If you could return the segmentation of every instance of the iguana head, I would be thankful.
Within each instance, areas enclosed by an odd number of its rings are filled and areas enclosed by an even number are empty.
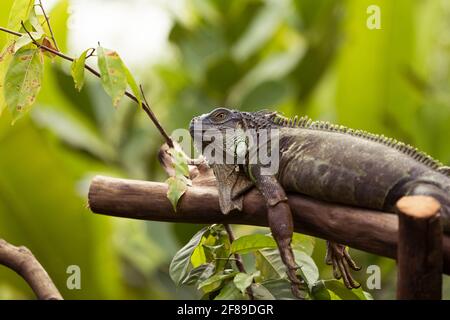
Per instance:
[[[253,182],[248,179],[242,171],[236,171],[237,167],[236,155],[241,152],[245,154],[247,143],[246,137],[243,133],[247,125],[245,118],[245,113],[224,108],[217,108],[211,112],[192,119],[190,125],[190,133],[194,141],[195,146],[205,157],[213,169],[218,184],[219,196],[219,200],[222,213],[226,214],[235,209],[242,210],[243,202],[243,194],[253,186]],[[214,150],[214,152],[208,152],[209,147]]]
[[[248,128],[259,129],[277,125],[274,120],[278,116],[276,112],[270,112],[265,110],[254,112],[244,112],[221,107],[215,109],[209,113],[207,113],[192,119],[190,125],[190,129],[191,135],[197,134],[196,130],[200,128],[203,132],[208,129],[216,129],[222,131],[229,129],[237,129],[239,128],[244,130]]]
[[[190,131],[192,138],[196,134],[201,134],[210,129],[215,129],[220,131],[224,131],[227,129],[233,129],[237,128],[242,125],[242,113],[238,111],[225,108],[217,108],[210,112],[197,117],[193,118],[190,123]]]
[[[274,112],[263,111],[251,112],[244,112],[223,108],[217,108],[209,113],[193,118],[190,124],[190,133],[194,141],[195,147],[201,152],[210,147],[216,148],[216,151],[221,151],[225,154],[240,158],[245,156],[249,146],[254,145],[251,141],[256,141],[255,136],[259,130],[269,128],[280,126],[274,121],[278,115]]]
[[[211,112],[194,118],[191,120],[190,127],[190,133],[195,143],[196,148],[203,153],[203,150],[210,145],[214,145],[217,150],[222,150],[226,152],[233,153],[234,151],[234,144],[240,140],[238,136],[243,129],[245,124],[243,120],[243,113],[225,108],[217,108]]]

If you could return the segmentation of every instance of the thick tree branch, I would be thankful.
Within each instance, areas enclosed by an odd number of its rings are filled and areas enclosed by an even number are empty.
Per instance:
[[[220,211],[216,187],[193,186],[189,188],[180,201],[177,212],[173,212],[171,205],[166,196],[167,187],[165,183],[129,180],[98,176],[92,180],[89,192],[89,206],[93,212],[113,216],[146,220],[208,224],[216,223],[267,226],[266,210],[264,202],[258,192],[252,191],[245,197],[243,211],[223,215]],[[307,197],[291,194],[288,199],[293,213],[296,232],[307,234],[347,245],[351,247],[394,259],[397,253],[398,217],[393,214],[337,205],[318,201]],[[450,275],[450,237],[443,236],[443,272]]]
[[[0,240],[0,264],[5,266],[13,270],[21,276],[25,280],[35,293],[38,299],[45,300],[62,300],[62,296],[45,270],[40,263],[39,263],[30,250],[23,246],[19,247],[14,246],[1,239]]]

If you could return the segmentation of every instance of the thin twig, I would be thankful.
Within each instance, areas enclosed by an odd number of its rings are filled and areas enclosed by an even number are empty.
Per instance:
[[[96,50],[95,48],[89,48],[89,50],[90,50],[86,56],[86,59],[91,58],[89,57],[96,56],[94,54]]]
[[[146,98],[142,85],[139,86],[141,93],[142,97],[144,101],[143,107],[145,107],[144,109],[150,117],[151,119],[155,119],[155,121],[154,122],[158,129],[164,137],[166,141],[170,148],[172,148],[175,146],[174,145],[171,139],[164,130],[156,119],[156,117],[151,109],[149,104]]]
[[[25,247],[17,247],[8,243],[0,238],[0,264],[5,266],[13,270],[21,276],[25,280],[35,293],[38,299],[45,300],[61,300],[63,299],[61,295],[46,271],[34,256],[30,250]]]
[[[10,30],[0,26],[0,31],[2,31],[16,36],[21,37],[22,35],[21,33]]]
[[[43,5],[41,1],[42,0],[39,0],[39,2],[38,6],[40,7],[46,21],[47,26],[48,26],[53,43],[57,51],[60,51],[55,38],[50,22]]]
[[[28,35],[34,44],[38,46],[40,49],[41,45],[41,44],[38,43],[34,38],[29,30],[28,31],[23,21],[21,21],[21,25],[22,27]]]
[[[214,260],[221,260],[232,261],[236,261],[236,259],[234,258],[229,257],[225,258],[214,258]]]
[[[242,258],[239,253],[234,253],[235,261],[237,267],[240,272],[245,273],[246,273],[246,271],[243,263]],[[224,224],[224,227],[228,235],[229,240],[231,245],[235,240],[234,234],[230,225],[228,224]],[[249,296],[250,300],[254,300],[254,297],[253,292],[250,286],[249,286],[246,291]]]
[[[169,147],[173,147],[174,145],[172,140],[163,128],[149,106],[148,102],[145,99],[141,106],[145,112],[150,118],[157,128],[165,140]],[[41,49],[49,52],[63,59],[68,61],[73,62],[75,59],[58,51],[44,45],[38,43],[36,40],[32,42]],[[85,64],[84,68],[97,77],[101,78],[100,73],[90,66]],[[2,31],[19,37],[23,34],[5,28],[0,26],[0,31]],[[132,100],[137,103],[139,103],[137,97],[128,91],[126,91],[125,95]]]

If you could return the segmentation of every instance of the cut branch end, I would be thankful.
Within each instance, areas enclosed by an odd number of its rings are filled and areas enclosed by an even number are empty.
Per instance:
[[[410,216],[417,219],[425,219],[429,218],[438,214],[441,207],[438,201],[432,197],[426,196],[421,196],[406,196],[400,199],[397,203],[397,208],[400,213]]]

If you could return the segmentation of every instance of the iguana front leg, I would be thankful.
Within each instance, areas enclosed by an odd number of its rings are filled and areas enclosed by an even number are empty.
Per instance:
[[[293,220],[290,208],[287,202],[287,198],[284,190],[277,180],[274,176],[264,175],[260,174],[260,168],[256,165],[250,166],[250,175],[256,186],[266,200],[268,223],[279,250],[281,258],[287,269],[287,275],[291,283],[291,289],[294,295],[299,299],[303,299],[300,289],[301,283],[296,274],[298,267],[291,247],[291,243],[293,234]]]
[[[333,274],[336,279],[343,278],[344,283],[348,289],[359,288],[360,284],[356,282],[353,278],[351,274],[350,269],[357,271],[361,269],[358,267],[349,254],[345,245],[339,244],[329,241],[327,241],[327,250],[325,260],[326,264],[332,265],[333,269]]]

